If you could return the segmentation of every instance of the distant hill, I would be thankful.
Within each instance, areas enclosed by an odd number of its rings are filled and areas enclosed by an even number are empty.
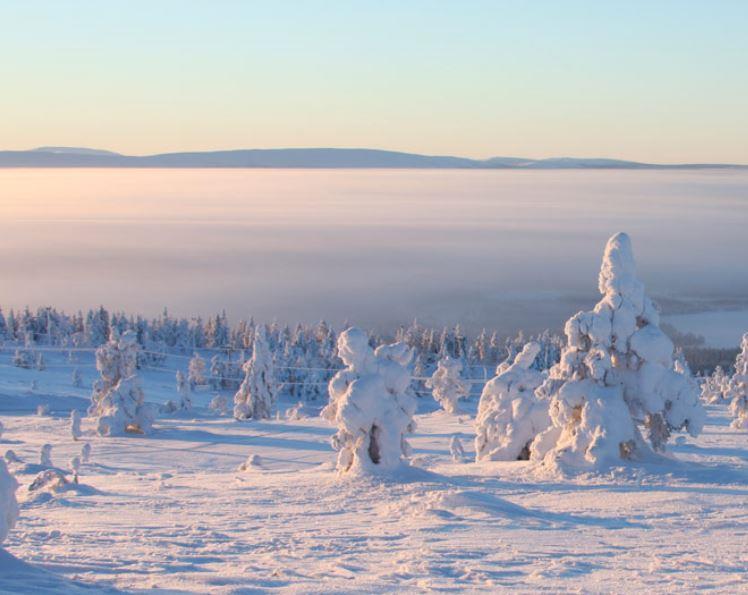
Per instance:
[[[449,156],[435,156],[370,149],[311,148],[228,150],[222,151],[167,153],[144,156],[131,156],[103,150],[68,147],[41,147],[26,151],[0,151],[0,167],[75,167],[200,168],[398,168],[429,169],[676,169],[743,168],[748,166],[728,164],[652,164],[601,158],[568,158],[532,159],[508,157],[497,157],[481,160]]]

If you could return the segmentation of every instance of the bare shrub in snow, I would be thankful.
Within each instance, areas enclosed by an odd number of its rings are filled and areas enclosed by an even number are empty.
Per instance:
[[[431,389],[435,400],[440,404],[445,411],[452,414],[457,413],[458,409],[457,404],[460,399],[466,397],[469,393],[469,385],[461,378],[461,374],[463,366],[460,360],[449,356],[445,356],[439,360],[436,371],[433,374],[425,383],[426,388]]]
[[[672,431],[685,430],[694,436],[699,434],[706,416],[700,402],[698,388],[689,376],[674,369],[673,344],[659,328],[659,314],[645,293],[643,284],[637,279],[630,238],[620,232],[611,238],[606,246],[599,278],[599,288],[603,297],[592,311],[580,312],[567,321],[565,329],[567,344],[562,353],[560,362],[551,368],[549,377],[538,389],[538,396],[551,399],[549,411],[552,425],[531,444],[531,458],[566,467],[599,467],[645,456],[651,449],[663,451]]]
[[[0,460],[0,545],[3,543],[9,532],[15,525],[18,515],[19,510],[15,495],[18,485],[15,479],[8,470],[5,461]]]
[[[325,412],[326,417],[333,414],[339,429],[332,441],[333,447],[339,451],[337,466],[341,473],[350,471],[363,472],[390,471],[398,468],[410,454],[410,448],[405,438],[406,434],[414,430],[413,418],[416,402],[410,390],[410,374],[406,366],[410,363],[414,352],[404,342],[380,346],[373,354],[364,333],[357,329],[349,329],[340,335],[338,343],[339,356],[350,367],[331,381],[331,400]]]
[[[269,419],[276,395],[276,382],[274,373],[272,356],[268,348],[264,327],[258,326],[253,343],[253,355],[243,366],[245,377],[234,397],[234,418],[239,419]]]
[[[76,367],[73,371],[72,376],[72,383],[73,387],[80,388],[83,386],[83,382],[80,370]]]
[[[482,392],[476,419],[476,436],[475,440],[476,460],[529,460],[530,444],[538,434],[545,430],[551,424],[548,412],[549,400],[535,395],[535,391],[544,382],[545,375],[532,367],[540,351],[540,345],[530,341],[515,357],[513,363],[503,362],[497,369],[497,375],[486,384]]]
[[[741,346],[741,350],[736,358],[735,365],[735,372],[726,384],[724,396],[730,401],[730,410],[735,419],[731,426],[738,429],[748,429],[748,333],[743,335]]]
[[[96,366],[102,377],[94,383],[91,405],[88,412],[91,416],[97,418],[97,430],[100,435],[112,436],[130,433],[145,434],[151,431],[154,415],[153,408],[145,402],[145,397],[137,376],[137,358],[140,348],[136,340],[136,334],[132,331],[126,331],[119,339],[115,333],[109,341],[96,350]]]

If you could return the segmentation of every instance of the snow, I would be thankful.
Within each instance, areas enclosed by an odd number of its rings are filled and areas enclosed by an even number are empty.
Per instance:
[[[98,436],[96,418],[83,417],[78,442],[70,434],[70,411],[84,411],[91,391],[70,385],[71,369],[78,367],[87,387],[97,377],[93,353],[81,353],[73,364],[63,352],[48,352],[46,370],[0,367],[0,450],[13,450],[21,461],[7,464],[18,481],[19,519],[0,549],[0,592],[73,593],[153,590],[198,593],[293,592],[315,593],[459,591],[472,592],[744,592],[748,577],[746,501],[748,497],[748,431],[732,428],[728,403],[707,404],[704,429],[698,436],[682,435],[663,455],[635,463],[621,461],[606,470],[565,476],[534,461],[474,461],[476,394],[462,401],[460,415],[446,414],[427,396],[416,401],[409,464],[388,475],[339,476],[330,439],[336,429],[318,413],[322,403],[306,403],[304,418],[237,421],[207,408],[214,396],[232,397],[234,390],[196,387],[191,412],[178,411],[155,420],[151,435]],[[352,348],[334,386],[384,365],[395,378],[384,383],[406,395],[409,378],[394,372],[408,362],[408,348],[398,345],[378,353]],[[139,380],[150,405],[178,399],[174,378],[188,359],[169,355],[157,368],[142,369]],[[28,491],[40,471],[36,464],[43,444],[53,445],[53,462],[62,465],[80,456],[78,485],[69,469],[58,469],[40,489]],[[275,407],[282,412],[297,405],[298,398],[281,393]],[[0,351],[0,363],[10,366],[13,350]],[[39,404],[47,406],[48,416],[34,415]],[[29,393],[30,380],[37,380],[39,390]],[[365,332],[357,345],[369,344]]]

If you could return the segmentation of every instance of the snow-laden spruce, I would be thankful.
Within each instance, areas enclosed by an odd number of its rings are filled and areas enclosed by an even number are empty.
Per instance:
[[[252,356],[243,366],[245,377],[234,397],[234,418],[239,419],[269,419],[275,400],[277,390],[272,356],[269,350],[264,327],[260,324],[256,331],[253,346]]]
[[[536,396],[535,391],[543,382],[545,378],[544,374],[531,367],[540,351],[540,344],[531,341],[515,356],[514,361],[500,364],[497,370],[497,375],[486,384],[481,395],[476,421],[476,435],[475,442],[476,460],[529,460],[530,444],[540,432],[544,431],[550,424],[548,412],[549,400]]]
[[[145,397],[137,376],[137,358],[140,348],[137,342],[135,331],[126,331],[120,338],[114,330],[109,341],[96,350],[96,367],[102,377],[94,383],[91,405],[87,414],[97,419],[97,430],[100,435],[111,436],[122,435],[129,433],[146,434],[151,430],[154,417],[153,408],[145,402]]]
[[[717,366],[711,375],[706,376],[701,387],[701,396],[703,401],[710,404],[722,402],[725,398],[725,394],[727,390],[729,378],[725,373],[721,366]]]
[[[380,346],[376,351],[372,351],[365,333],[355,328],[351,328],[340,334],[338,341],[339,357],[347,367],[338,373],[330,382],[330,402],[323,412],[324,417],[332,420],[338,425],[338,431],[332,440],[333,447],[338,451],[337,469],[341,472],[372,472],[391,471],[399,468],[411,453],[405,435],[415,429],[413,418],[416,406],[415,399],[410,389],[410,373],[407,367],[412,360],[413,350],[403,342]]]
[[[181,370],[177,370],[176,375],[176,388],[180,398],[178,408],[184,411],[191,410],[192,406],[191,391],[190,386],[184,374]]]
[[[82,434],[81,427],[81,419],[80,414],[77,409],[72,409],[70,416],[70,430],[71,436],[75,442],[80,438]]]
[[[205,376],[206,364],[204,359],[198,354],[194,354],[192,358],[190,359],[188,367],[188,381],[193,392],[197,386],[204,386],[207,382]]]
[[[445,356],[439,360],[437,368],[433,374],[425,383],[426,388],[431,389],[434,398],[442,407],[447,412],[453,414],[458,412],[458,401],[469,394],[469,384],[462,379],[461,374],[463,367],[461,360],[449,356]]]
[[[693,436],[700,434],[706,415],[700,403],[698,387],[686,374],[675,369],[672,343],[659,327],[659,314],[645,293],[643,284],[637,279],[631,242],[628,235],[620,233],[611,237],[606,246],[599,278],[599,288],[603,297],[592,311],[580,312],[567,321],[565,328],[567,344],[562,353],[560,362],[551,368],[549,376],[537,390],[538,397],[550,399],[551,426],[534,440],[530,448],[531,458],[566,467],[602,467],[628,459],[640,459],[653,449],[662,451],[673,430],[686,430]]]
[[[730,401],[730,411],[734,418],[735,418],[731,426],[738,429],[748,429],[748,332],[742,336],[741,350],[736,358],[734,374],[730,378],[726,385],[724,396]]]
[[[0,545],[3,543],[9,532],[15,525],[18,515],[18,506],[15,495],[18,485],[15,479],[9,472],[4,460],[0,459]]]

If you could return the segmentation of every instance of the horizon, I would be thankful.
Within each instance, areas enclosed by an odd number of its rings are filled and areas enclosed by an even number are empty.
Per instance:
[[[225,2],[210,6],[197,2],[114,2],[98,5],[72,0],[64,3],[19,3],[2,8],[0,51],[15,58],[0,65],[0,75],[9,82],[0,101],[4,114],[3,137],[8,146],[44,146],[53,137],[60,146],[112,146],[129,155],[222,150],[226,147],[397,147],[403,152],[430,155],[463,155],[474,160],[488,156],[591,155],[652,163],[748,163],[747,81],[736,74],[746,70],[748,5],[740,2],[591,4],[586,2],[478,2],[469,6],[425,3],[296,3],[291,6]],[[29,47],[26,31],[35,30],[35,43]]]
[[[55,144],[48,144],[27,148],[0,148],[0,153],[56,153],[83,154],[75,151],[89,152],[105,155],[141,158],[182,154],[208,154],[213,153],[291,151],[360,151],[407,155],[434,158],[444,157],[483,162],[495,159],[515,159],[536,162],[559,160],[567,160],[590,161],[594,160],[627,163],[642,165],[670,167],[695,165],[741,167],[748,167],[748,163],[711,161],[688,162],[652,162],[641,159],[625,159],[617,156],[601,155],[569,155],[565,154],[538,156],[531,156],[500,153],[483,156],[469,157],[456,152],[434,153],[423,153],[407,151],[400,149],[363,146],[334,146],[330,145],[308,146],[248,147],[238,147],[210,149],[199,149],[183,151],[167,150],[155,153],[129,153],[108,147],[104,148],[89,146],[70,146]]]

